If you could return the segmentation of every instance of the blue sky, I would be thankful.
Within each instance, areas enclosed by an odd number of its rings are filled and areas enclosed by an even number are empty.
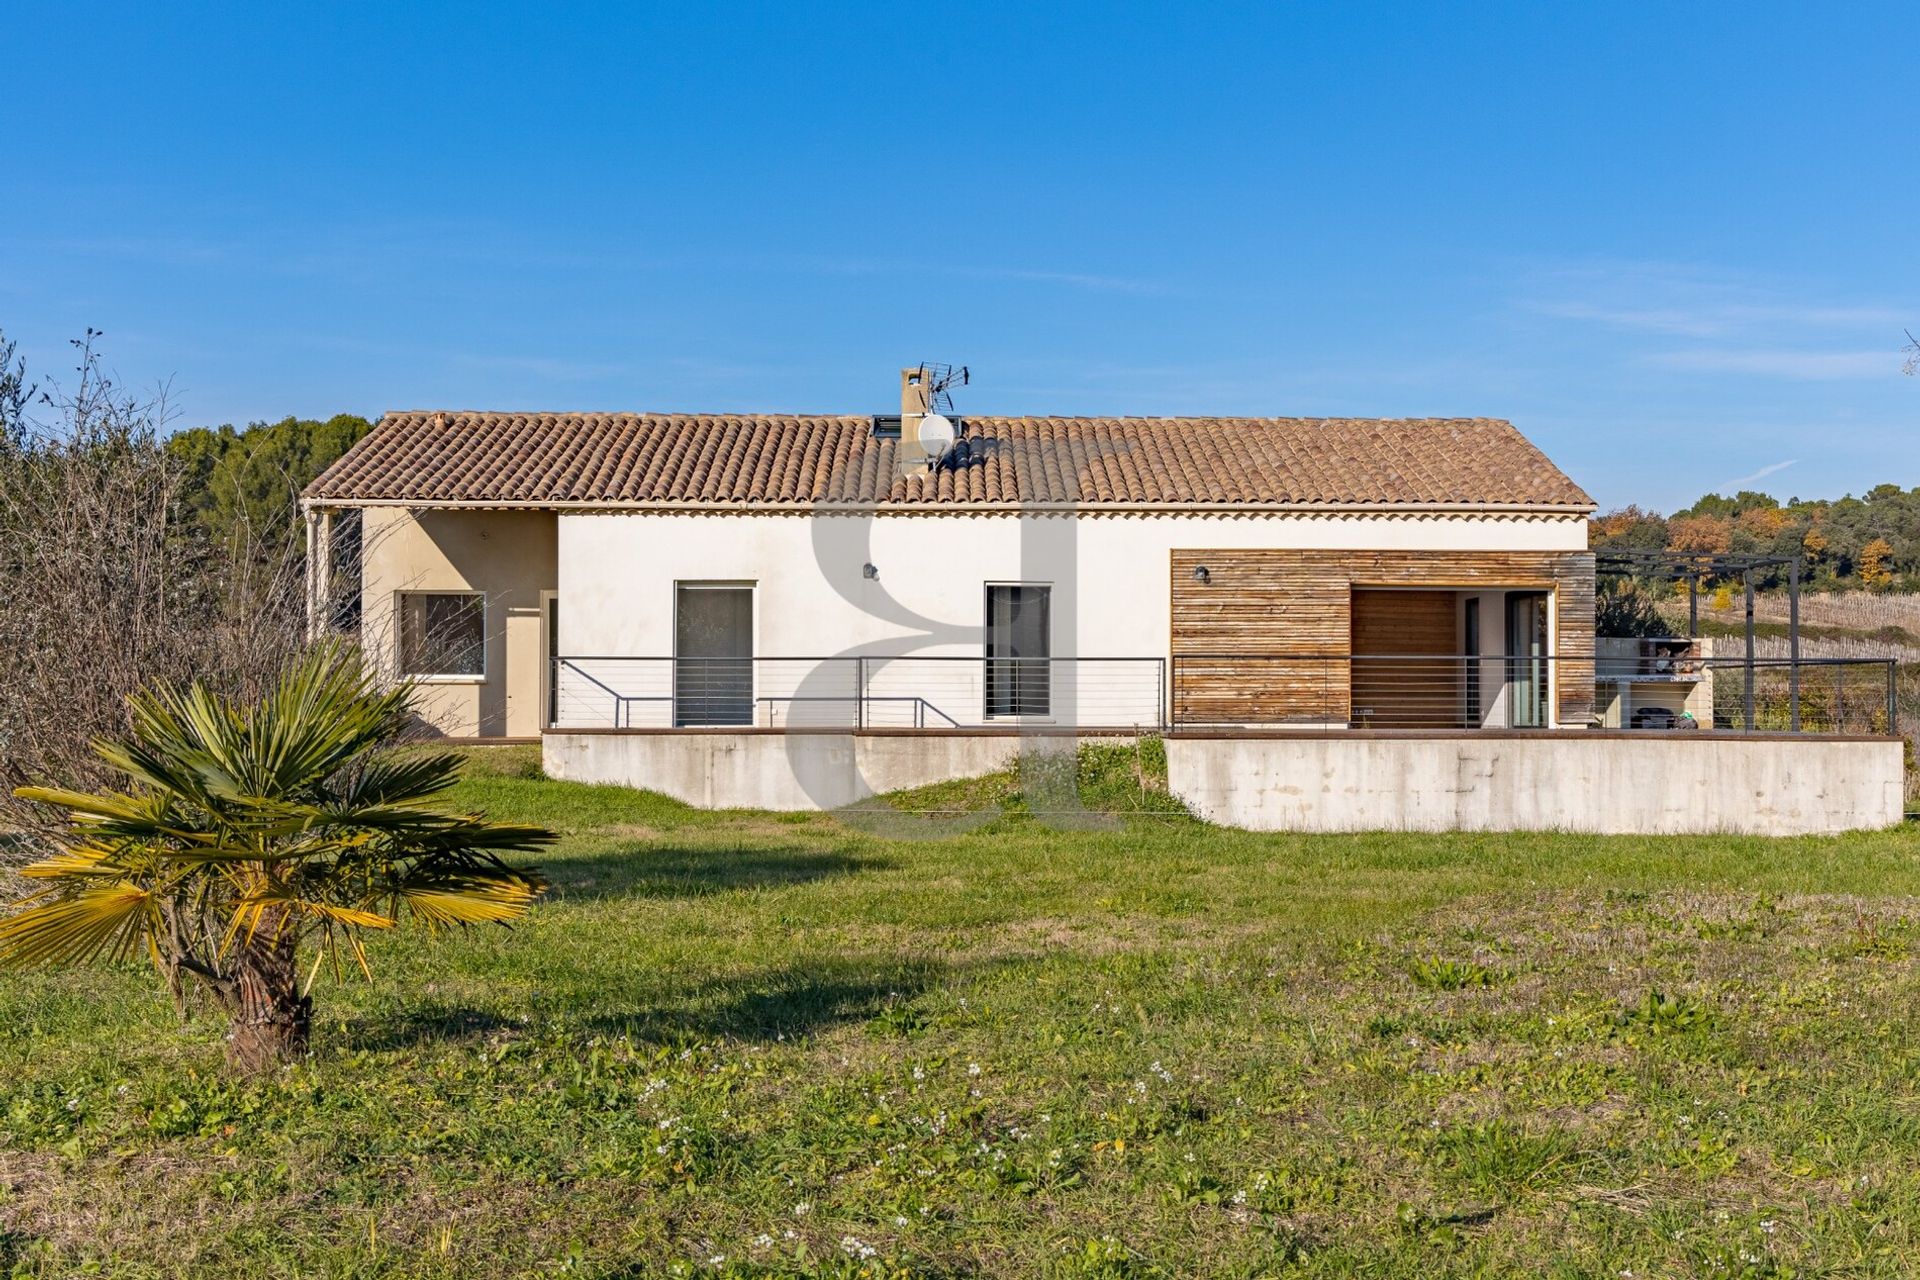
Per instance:
[[[135,6],[8,5],[7,161],[0,171],[0,324],[43,373],[68,366],[63,339],[96,325],[119,375],[141,385],[168,379],[182,425],[412,408],[872,411],[890,407],[898,365],[930,358],[974,367],[961,409],[976,412],[1510,417],[1603,502],[1674,506],[1741,483],[1815,497],[1920,479],[1920,380],[1900,376],[1902,328],[1920,329],[1920,166],[1913,154],[1920,30],[1910,6],[872,6]]]

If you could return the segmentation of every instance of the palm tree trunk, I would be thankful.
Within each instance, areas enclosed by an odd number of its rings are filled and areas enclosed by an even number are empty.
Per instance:
[[[300,994],[296,957],[298,930],[265,920],[252,938],[240,946],[229,972],[230,983],[225,994],[231,1023],[227,1049],[227,1064],[237,1072],[250,1075],[268,1071],[304,1056],[308,1049],[311,1020],[311,999]]]

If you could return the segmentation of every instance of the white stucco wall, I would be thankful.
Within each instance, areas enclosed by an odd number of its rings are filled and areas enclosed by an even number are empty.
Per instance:
[[[1266,516],[850,516],[561,513],[558,523],[560,653],[573,656],[671,657],[676,581],[753,583],[756,656],[807,658],[860,653],[977,655],[982,641],[985,584],[1023,582],[1052,586],[1052,652],[1058,656],[1162,658],[1170,651],[1169,553],[1174,549],[1312,548],[1370,550],[1575,551],[1586,548],[1586,523],[1580,518]],[[629,662],[591,667],[591,678],[562,678],[562,722],[606,723],[612,694],[592,682],[635,696],[626,713],[637,726],[665,723],[666,665]],[[1081,689],[1058,689],[1062,712],[1088,723],[1130,725],[1155,704],[1154,674],[1145,666],[1083,667]],[[937,670],[956,704],[977,704],[978,667]],[[814,696],[831,696],[852,679],[806,666]],[[900,679],[925,688],[937,669],[923,665]],[[813,703],[817,715],[845,720],[845,706]],[[762,680],[779,682],[784,673],[763,663]],[[790,679],[797,692],[803,669],[796,663]]]

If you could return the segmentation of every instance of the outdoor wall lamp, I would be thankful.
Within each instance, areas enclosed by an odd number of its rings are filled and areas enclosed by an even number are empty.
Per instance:
[[[1209,569],[1204,565],[1194,567],[1191,577],[1194,581],[1203,585],[1210,583],[1211,577]]]
[[[878,578],[878,571],[877,566],[869,562],[862,565],[862,574],[863,578],[871,580]]]

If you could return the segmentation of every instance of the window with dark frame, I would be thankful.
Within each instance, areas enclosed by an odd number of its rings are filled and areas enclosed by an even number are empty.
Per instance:
[[[754,716],[753,628],[754,589],[743,583],[676,583],[674,687],[674,717],[676,726],[751,726]]]
[[[404,676],[432,677],[441,676],[484,677],[484,659],[485,597],[476,593],[407,592],[400,596],[401,669]]]
[[[988,717],[1045,716],[1051,713],[1050,587],[1038,585],[990,585],[986,588],[985,683],[985,712]]]
[[[1550,660],[1548,654],[1549,634],[1548,593],[1533,591],[1509,591],[1507,595],[1507,636],[1510,727],[1548,728]]]
[[[1463,666],[1464,680],[1463,726],[1469,728],[1481,728],[1482,712],[1482,689],[1483,673],[1480,661],[1481,642],[1480,625],[1480,599],[1470,595],[1464,602],[1464,652],[1466,656]]]

